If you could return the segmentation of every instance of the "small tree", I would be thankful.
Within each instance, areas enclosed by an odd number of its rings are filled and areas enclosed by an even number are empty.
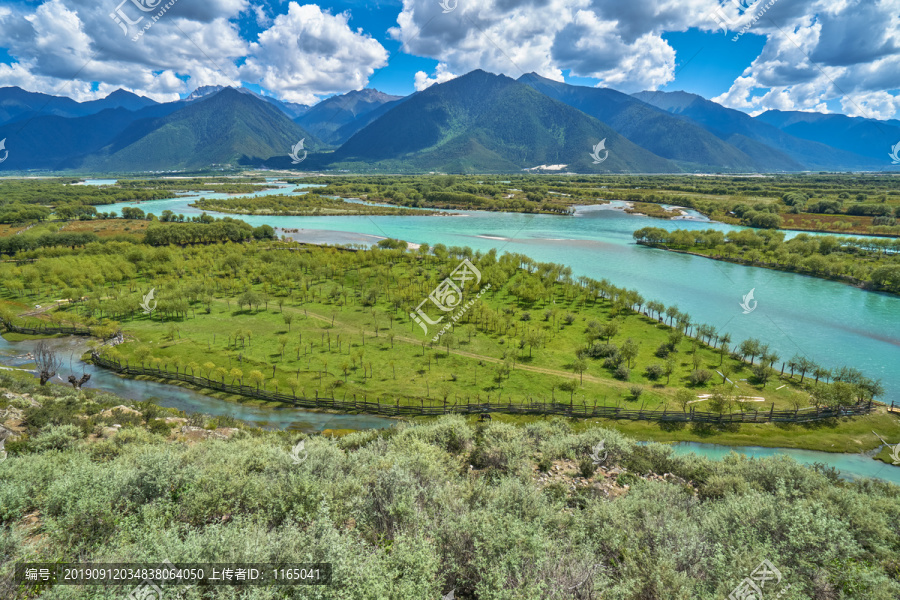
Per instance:
[[[667,378],[666,384],[668,385],[670,381],[671,376],[674,372],[676,368],[677,364],[673,357],[669,357],[666,361],[664,367],[664,373]]]
[[[632,368],[634,359],[637,357],[639,350],[639,346],[632,338],[628,338],[623,345],[621,349],[621,354],[625,359],[628,367]]]
[[[260,386],[264,380],[264,376],[262,372],[258,370],[251,370],[249,374],[249,378],[250,378],[252,382],[256,384],[257,392]]]
[[[559,389],[570,392],[570,403],[573,401],[574,393],[578,387],[574,379],[572,380],[567,380],[563,382],[559,385]]]
[[[681,388],[676,391],[675,398],[675,403],[682,408],[682,411],[685,412],[687,407],[694,399],[694,395],[691,391]]]
[[[455,338],[453,334],[448,331],[442,336],[441,341],[446,348],[448,358],[450,355],[450,348],[455,342]]]
[[[284,322],[288,327],[290,332],[292,322],[294,319],[294,315],[289,313],[288,314],[284,314],[283,317]]]
[[[720,368],[720,371],[723,377],[723,385],[728,381],[730,377],[734,370],[732,366],[727,363],[723,363]]]
[[[587,362],[581,358],[577,358],[573,363],[572,367],[574,372],[580,376],[580,383],[584,384],[583,383],[583,375],[587,368]]]
[[[54,349],[44,339],[38,342],[34,352],[35,364],[40,376],[40,385],[44,386],[51,378],[55,376],[61,364],[61,360]]]
[[[224,379],[228,374],[228,370],[223,367],[219,367],[215,369],[215,374],[216,378],[220,379],[221,382],[224,383]]]

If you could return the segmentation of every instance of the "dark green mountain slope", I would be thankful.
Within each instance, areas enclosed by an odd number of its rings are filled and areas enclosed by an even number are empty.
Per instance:
[[[872,158],[888,166],[891,162],[889,155],[892,147],[900,141],[900,120],[879,120],[835,114],[825,114],[814,112],[788,111],[769,110],[759,115],[755,119],[773,126],[792,136],[825,144],[837,148]]]
[[[86,159],[84,167],[100,170],[132,171],[198,168],[226,164],[256,165],[275,156],[288,155],[294,145],[303,138],[305,150],[316,150],[322,146],[321,142],[293,122],[279,109],[264,101],[227,87],[208,98],[192,103],[161,119],[136,124],[96,155]]]
[[[640,92],[632,96],[674,114],[685,116],[700,124],[720,138],[734,145],[752,157],[759,158],[773,152],[786,155],[810,170],[847,170],[872,167],[873,161],[865,157],[820,143],[794,137],[767,123],[757,120],[743,112],[727,108],[694,94],[683,92]],[[795,170],[786,163],[780,170]]]
[[[458,172],[519,170],[544,165],[567,164],[567,170],[587,173],[630,172],[674,172],[679,170],[675,164],[635,145],[598,120],[510,78],[477,70],[446,83],[436,84],[404,101],[358,132],[331,156],[331,164],[348,166],[361,163],[382,163],[393,168]],[[589,155],[595,145],[604,139],[608,157],[596,166]]]
[[[402,96],[389,95],[374,89],[363,89],[332,97],[324,100],[312,108],[305,114],[295,119],[302,127],[325,142],[338,145],[344,142],[361,128],[369,123],[363,119],[373,111],[384,105],[401,99]]]
[[[519,77],[519,81],[554,99],[558,100],[606,123],[629,140],[662,157],[708,169],[721,169],[745,172],[777,168],[770,160],[758,161],[717,137],[699,125],[686,118],[671,114],[626,94],[607,88],[595,88],[571,85],[541,77],[533,72]],[[798,163],[795,168],[803,168]]]
[[[119,89],[102,99],[78,103],[70,98],[26,91],[16,87],[2,87],[0,91],[0,123],[21,122],[43,116],[54,116],[74,118],[95,114],[107,109],[123,108],[132,111],[158,104],[154,100]]]

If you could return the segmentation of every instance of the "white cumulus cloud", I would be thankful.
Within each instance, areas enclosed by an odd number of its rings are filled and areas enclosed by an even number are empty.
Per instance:
[[[448,69],[445,63],[439,63],[436,68],[434,77],[430,77],[423,71],[418,71],[415,75],[415,83],[414,83],[416,91],[421,91],[436,83],[442,83],[453,79],[459,75],[451,73]]]

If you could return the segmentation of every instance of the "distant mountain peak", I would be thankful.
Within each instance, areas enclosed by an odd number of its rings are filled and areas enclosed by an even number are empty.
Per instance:
[[[141,97],[136,94],[125,89],[119,88],[112,92],[106,96],[107,99],[111,98],[134,97]]]
[[[197,88],[188,96],[183,101],[193,101],[219,92],[226,88],[225,86],[215,85],[203,86]]]

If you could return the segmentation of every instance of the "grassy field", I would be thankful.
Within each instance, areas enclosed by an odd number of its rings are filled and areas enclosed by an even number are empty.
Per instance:
[[[741,359],[685,335],[672,342],[673,327],[627,307],[625,290],[609,291],[610,297],[590,296],[577,283],[551,283],[517,266],[525,257],[507,257],[481,264],[493,287],[477,301],[451,331],[433,343],[434,329],[426,336],[410,317],[408,306],[415,306],[454,265],[457,259],[425,258],[422,254],[380,250],[354,253],[279,244],[269,245],[234,245],[181,249],[176,277],[166,265],[166,275],[120,278],[132,262],[114,251],[102,257],[46,257],[27,267],[9,267],[11,276],[26,277],[27,273],[52,273],[61,265],[93,264],[98,272],[109,271],[115,281],[97,282],[94,289],[77,292],[87,301],[41,313],[32,308],[70,295],[71,290],[32,282],[27,292],[8,283],[0,300],[11,315],[30,313],[20,323],[99,323],[114,316],[127,341],[109,352],[111,356],[130,363],[181,371],[298,395],[367,399],[423,405],[474,402],[558,401],[576,404],[674,410],[709,410],[707,395],[722,391],[729,402],[722,410],[791,409],[809,405],[796,377],[780,376],[777,370],[764,385]],[[579,357],[577,351],[609,344],[633,354],[611,367],[604,358]],[[160,307],[149,317],[139,309],[142,295],[153,288]],[[690,387],[692,404],[680,406],[674,400],[677,390]],[[235,270],[224,263],[238,250],[246,261]],[[690,381],[695,371],[708,371],[707,382]],[[667,344],[672,348],[667,359],[656,354]],[[652,373],[668,363],[672,374]],[[195,269],[206,272],[192,281],[188,274]],[[148,258],[159,256],[160,250],[146,249]],[[722,388],[722,370],[732,383]]]
[[[527,398],[624,405],[676,409],[670,402],[677,386],[684,386],[693,367],[692,340],[684,339],[679,345],[677,368],[668,385],[649,380],[647,374],[635,368],[627,382],[616,380],[594,360],[583,374],[573,373],[574,348],[582,346],[588,320],[609,320],[609,306],[584,308],[572,323],[554,327],[550,322],[534,324],[546,333],[547,343],[535,352],[515,347],[517,339],[474,331],[470,339],[464,325],[448,341],[451,347],[425,345],[420,329],[411,327],[406,319],[379,314],[358,306],[337,307],[312,301],[300,306],[274,306],[253,311],[238,309],[230,299],[216,299],[209,314],[200,313],[180,323],[165,323],[142,317],[124,323],[129,342],[117,348],[122,357],[137,364],[142,352],[149,351],[147,363],[191,365],[192,361],[203,375],[222,367],[229,371],[224,381],[231,381],[231,369],[239,369],[246,378],[251,370],[258,370],[266,377],[262,384],[267,389],[296,390],[297,395],[310,396],[316,391],[325,396],[401,398],[401,402],[442,401],[445,393],[450,401],[521,401]],[[640,348],[634,364],[658,363],[653,353],[666,339],[670,328],[642,315],[626,317],[615,340],[633,339]],[[766,398],[765,403],[746,403],[751,408],[762,404],[787,408],[796,390],[770,382],[765,389],[737,380],[734,395]],[[696,352],[702,367],[716,370],[722,357],[718,351],[698,345]],[[738,375],[749,373],[743,363],[730,357],[724,359]],[[502,295],[487,295],[486,306],[502,305]],[[250,338],[236,343],[234,333],[252,331]],[[574,390],[560,390],[559,385],[576,380],[578,384]],[[630,388],[639,384],[645,391],[635,400]],[[286,316],[293,319],[290,328],[283,322]],[[501,376],[504,365],[509,366],[509,375]]]

